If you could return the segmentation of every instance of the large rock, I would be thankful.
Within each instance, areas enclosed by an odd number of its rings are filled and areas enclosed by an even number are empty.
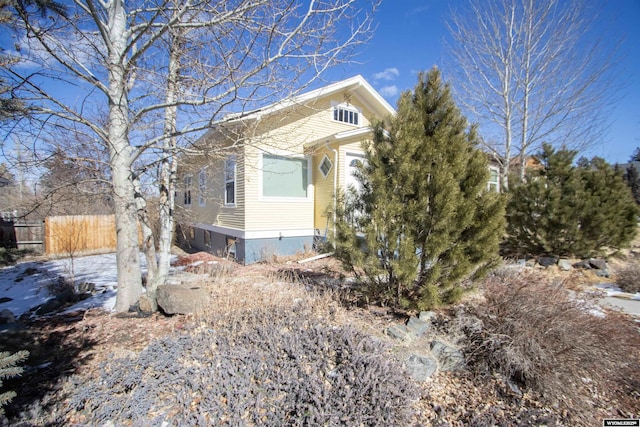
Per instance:
[[[430,346],[431,352],[438,362],[438,366],[441,371],[453,371],[461,369],[465,366],[465,360],[464,356],[460,350],[452,346],[440,341],[436,340],[432,341]]]
[[[209,302],[209,295],[204,288],[195,286],[162,285],[157,287],[156,295],[158,306],[167,314],[191,314],[199,312],[203,310]]]
[[[406,368],[410,377],[417,381],[424,381],[431,377],[436,372],[438,365],[437,361],[431,355],[417,355],[413,354],[406,360]]]

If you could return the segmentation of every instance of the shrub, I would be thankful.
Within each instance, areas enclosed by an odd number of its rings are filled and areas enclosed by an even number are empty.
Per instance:
[[[406,425],[415,391],[399,365],[391,361],[381,344],[350,327],[333,327],[315,316],[301,304],[292,308],[247,310],[242,313],[209,320],[206,327],[189,335],[176,335],[156,340],[137,356],[109,361],[102,365],[99,377],[85,383],[81,379],[71,398],[72,403],[90,425],[101,425],[110,420],[116,424],[127,422],[137,425],[160,425],[166,422],[170,425],[263,425],[271,426],[304,425]]]
[[[493,373],[498,373],[538,393],[544,401],[558,405],[577,417],[592,410],[594,395],[607,396],[621,405],[640,383],[640,373],[637,368],[640,345],[640,335],[633,322],[624,316],[610,313],[603,317],[603,312],[587,301],[580,300],[561,285],[534,274],[522,274],[518,276],[490,277],[484,285],[485,301],[475,307],[469,307],[461,318],[462,328],[468,339],[466,354],[470,365],[480,377]]]
[[[458,301],[463,291],[462,283],[468,278],[483,275],[497,264],[499,243],[504,231],[504,199],[497,193],[488,191],[489,172],[485,153],[478,149],[479,139],[474,127],[469,128],[466,120],[453,101],[449,86],[442,82],[438,69],[434,67],[430,72],[420,74],[414,92],[404,92],[398,102],[398,113],[387,122],[375,124],[373,140],[367,148],[366,160],[356,176],[361,188],[360,193],[348,192],[345,196],[347,203],[336,202],[336,256],[356,273],[364,273],[370,296],[377,301],[410,309],[422,310]]]
[[[619,248],[628,245],[636,233],[638,209],[629,189],[624,183],[622,176],[602,159],[580,160],[577,167],[572,164],[577,152],[564,149],[555,151],[550,145],[545,145],[539,156],[543,168],[537,175],[533,174],[526,183],[511,189],[509,203],[507,207],[507,245],[512,252],[537,255],[548,254],[585,257],[594,255],[604,247]]]
[[[17,365],[28,357],[29,353],[28,351],[24,350],[12,354],[8,352],[0,352],[0,389],[3,384],[3,379],[18,376],[23,372],[23,367]],[[0,416],[4,415],[4,406],[12,400],[16,395],[16,393],[12,391],[8,391],[0,394]]]
[[[630,264],[617,272],[616,277],[616,283],[620,288],[626,292],[632,293],[636,293],[640,292],[640,264]]]

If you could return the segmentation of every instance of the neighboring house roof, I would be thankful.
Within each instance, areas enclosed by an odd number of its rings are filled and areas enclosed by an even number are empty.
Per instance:
[[[356,96],[373,112],[380,117],[384,117],[388,115],[395,115],[396,111],[360,74],[355,76],[303,94],[282,100],[268,106],[258,109],[246,112],[229,114],[222,119],[216,122],[216,124],[255,119],[259,119],[264,116],[272,114],[297,105],[303,105],[319,98],[327,96],[345,90],[349,90]]]
[[[628,169],[629,167],[633,167],[640,175],[640,161],[634,161],[632,162],[626,163],[619,165],[621,169],[622,168],[624,170]]]

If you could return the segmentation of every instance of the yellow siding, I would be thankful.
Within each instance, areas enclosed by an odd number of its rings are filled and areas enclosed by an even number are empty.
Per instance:
[[[308,198],[298,200],[261,198],[260,193],[260,151],[257,147],[249,146],[245,150],[247,161],[245,179],[245,190],[246,216],[245,229],[249,231],[313,229],[313,185],[308,185]],[[272,146],[266,147],[271,150]]]
[[[343,101],[343,95],[337,95],[330,98],[319,100],[308,106],[300,106],[286,113],[263,119],[256,132],[260,136],[253,136],[254,140],[266,149],[276,149],[287,150],[300,153],[303,146],[315,143],[321,143],[325,140],[333,137],[336,133],[353,130],[371,125],[366,117],[371,114],[361,105],[354,101],[352,105],[362,110],[363,114],[360,115],[360,126],[334,121],[332,103],[339,103]]]
[[[314,152],[313,157],[313,181],[315,189],[314,212],[314,228],[319,230],[322,235],[326,233],[326,228],[331,226],[331,222],[329,217],[330,213],[329,210],[333,208],[334,188],[334,176],[337,166],[335,152],[331,149],[337,146],[335,144],[328,147],[324,146]],[[326,155],[333,165],[326,178],[322,174],[319,167]]]
[[[187,157],[188,165],[181,167],[178,174],[178,187],[176,205],[181,208],[182,214],[187,222],[227,227],[240,229],[244,229],[244,182],[243,177],[244,169],[242,156],[236,154],[236,207],[228,207],[224,205],[224,172],[225,156],[231,152],[222,154],[207,156]],[[183,178],[187,173],[193,176],[191,188],[192,200],[191,206],[184,206],[184,189]],[[206,173],[207,182],[204,197],[204,206],[200,206],[199,173],[203,167]]]
[[[239,229],[247,231],[282,231],[286,237],[286,230],[303,230],[320,229],[323,233],[327,226],[327,209],[331,207],[334,195],[334,169],[337,168],[338,187],[344,185],[344,161],[346,152],[362,152],[361,139],[336,140],[334,135],[347,131],[353,131],[370,125],[368,119],[372,114],[358,98],[341,93],[325,97],[303,106],[298,106],[252,121],[242,121],[243,130],[231,129],[228,134],[242,134],[246,142],[237,161],[236,208],[223,207],[224,188],[223,169],[224,162],[222,157],[204,162],[208,166],[207,207],[198,206],[198,187],[197,164],[203,162],[187,158],[188,168],[193,170],[192,208],[184,210],[192,217],[189,221]],[[304,154],[310,159],[309,166],[311,170],[307,199],[296,200],[260,198],[260,154],[265,152],[275,154]],[[361,111],[359,126],[333,121],[333,105],[345,103],[345,98]],[[223,130],[208,133],[203,140],[205,145],[223,147],[233,144]],[[318,168],[326,152],[334,165],[325,179]],[[339,160],[336,166],[334,153],[330,148],[339,149]],[[177,203],[181,205],[183,193],[179,189]],[[184,171],[179,176],[181,187]]]

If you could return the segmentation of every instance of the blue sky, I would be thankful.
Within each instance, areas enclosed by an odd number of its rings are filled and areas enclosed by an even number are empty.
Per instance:
[[[444,20],[452,4],[456,5],[460,0],[384,0],[376,17],[378,24],[376,33],[364,52],[357,58],[361,63],[340,70],[340,78],[360,73],[395,107],[398,92],[414,88],[417,71],[427,70],[436,65],[443,67],[443,41],[447,35]],[[603,14],[616,17],[616,25],[597,29],[606,35],[616,39],[623,37],[622,52],[624,58],[620,66],[620,74],[627,82],[620,94],[621,98],[610,115],[611,126],[600,144],[584,154],[590,157],[596,155],[603,157],[611,163],[626,162],[636,147],[640,146],[640,0],[607,0]]]

